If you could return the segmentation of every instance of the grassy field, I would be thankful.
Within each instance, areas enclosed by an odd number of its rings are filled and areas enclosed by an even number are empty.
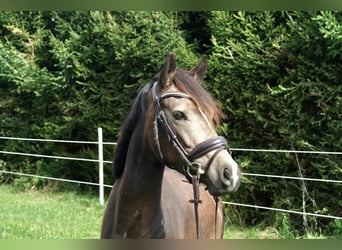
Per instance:
[[[1,200],[0,211],[0,239],[88,239],[99,238],[101,222],[103,214],[104,207],[100,206],[98,200],[95,196],[83,195],[70,192],[54,192],[30,191],[22,192],[8,186],[0,186],[0,194]]]
[[[10,186],[0,186],[0,195],[1,199],[0,208],[0,239],[99,239],[102,218],[105,206],[99,205],[98,197],[91,195],[78,194],[74,192],[31,191],[21,191]],[[248,229],[235,227],[231,225],[226,225],[225,230],[224,239],[263,239],[286,238],[280,235],[277,230],[270,228],[263,230],[255,228]]]

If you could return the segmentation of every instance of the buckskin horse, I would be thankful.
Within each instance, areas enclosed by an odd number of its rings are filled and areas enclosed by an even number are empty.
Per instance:
[[[240,172],[237,164],[232,158],[225,138],[217,135],[216,128],[219,124],[223,114],[216,100],[204,88],[201,83],[204,77],[207,65],[204,57],[197,66],[190,70],[177,68],[174,56],[169,52],[160,73],[155,77],[154,81],[142,88],[135,100],[121,128],[120,134],[114,154],[113,170],[116,180],[113,186],[104,215],[102,225],[101,238],[164,238],[168,239],[223,238],[223,207],[217,196],[236,191],[240,183]]]

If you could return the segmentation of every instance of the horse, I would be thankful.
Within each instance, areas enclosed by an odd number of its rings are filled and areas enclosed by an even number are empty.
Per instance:
[[[190,70],[178,68],[173,54],[168,53],[161,70],[155,77],[152,83],[147,84],[140,90],[123,123],[114,153],[113,165],[113,172],[115,179],[103,217],[101,233],[101,239],[114,238],[190,239],[201,238],[211,239],[223,237],[223,208],[221,202],[215,203],[214,197],[236,191],[240,184],[240,171],[238,165],[232,158],[225,138],[217,135],[216,129],[224,115],[214,97],[201,85],[207,66],[207,60],[204,56],[199,64]]]

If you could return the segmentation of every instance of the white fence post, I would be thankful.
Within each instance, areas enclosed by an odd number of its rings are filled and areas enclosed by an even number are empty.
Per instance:
[[[103,139],[102,128],[98,128],[98,151],[99,169],[99,199],[100,205],[103,205],[104,203],[104,192],[103,167]]]

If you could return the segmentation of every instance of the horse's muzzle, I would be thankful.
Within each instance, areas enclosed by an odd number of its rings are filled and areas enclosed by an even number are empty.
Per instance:
[[[207,185],[207,189],[211,195],[215,196],[219,196],[225,194],[231,193],[237,191],[240,185],[241,179],[240,171],[236,162],[232,160],[231,164],[226,164],[222,167],[217,169],[216,168],[212,168],[212,170],[208,172],[203,180],[203,182]]]

